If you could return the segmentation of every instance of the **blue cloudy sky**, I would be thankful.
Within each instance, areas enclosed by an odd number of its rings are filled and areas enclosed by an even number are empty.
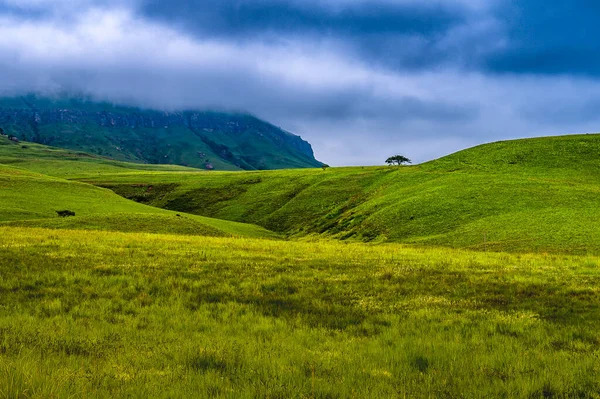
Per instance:
[[[286,0],[0,0],[0,95],[71,90],[118,103],[170,110],[189,108],[215,108],[250,112],[310,140],[318,158],[333,165],[380,164],[389,154],[400,153],[420,162],[475,144],[511,138],[600,131],[600,2],[585,0]]]

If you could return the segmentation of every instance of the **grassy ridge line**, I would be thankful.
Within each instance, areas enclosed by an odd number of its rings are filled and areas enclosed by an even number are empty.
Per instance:
[[[239,223],[217,220],[200,216],[183,214],[156,208],[141,204],[122,198],[111,191],[86,184],[43,175],[21,169],[0,165],[0,223],[22,226],[35,226],[59,228],[75,228],[124,231],[136,231],[219,236],[246,235],[256,237],[276,237],[277,235],[260,227]],[[56,212],[65,209],[73,211],[78,215],[69,219],[58,218]]]
[[[99,398],[118,397],[205,397],[228,398],[280,397],[302,398],[313,397],[482,397],[596,397],[600,392],[597,373],[600,368],[600,341],[596,332],[600,318],[598,257],[491,254],[445,249],[318,241],[309,243],[243,239],[71,231],[0,227],[0,351],[0,396],[36,398],[78,396]]]
[[[298,237],[313,234],[322,234],[334,238],[401,242],[498,251],[579,253],[600,253],[600,240],[591,239],[600,235],[600,135],[575,135],[494,143],[467,150],[418,166],[397,168],[383,167],[332,168],[326,171],[316,170],[202,174],[136,173],[103,175],[87,181],[113,190],[123,196],[156,206],[223,219],[257,224],[271,230]],[[150,184],[154,191],[147,191]]]

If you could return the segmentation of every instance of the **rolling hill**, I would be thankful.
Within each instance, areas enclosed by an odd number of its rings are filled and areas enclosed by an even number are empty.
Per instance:
[[[587,135],[512,141],[479,146],[425,164],[409,167],[368,167],[249,172],[210,172],[175,166],[130,164],[80,152],[0,139],[0,396],[37,398],[60,397],[328,397],[447,397],[588,398],[600,393],[599,370],[600,273],[599,172],[600,135]],[[55,211],[69,209],[77,215],[60,219]],[[297,239],[289,240],[263,238],[283,238],[264,227]],[[181,211],[233,220],[218,220]]]
[[[363,167],[245,172],[210,172],[176,166],[131,164],[93,155],[28,143],[16,143],[0,138],[0,162],[46,175],[83,182],[110,189],[121,196],[155,208],[258,226],[285,236],[298,238],[320,236],[345,240],[384,241],[485,250],[531,252],[600,253],[600,213],[600,135],[573,135],[500,142],[478,146],[421,165],[406,167]]]
[[[0,128],[21,140],[28,141],[110,157],[116,160],[152,164],[172,164],[219,170],[255,170],[316,167],[322,164],[315,159],[310,144],[299,137],[250,115],[199,111],[164,112],[117,106],[112,104],[95,102],[84,99],[66,97],[48,98],[29,95],[24,97],[0,98]]]
[[[394,241],[407,243],[505,251],[528,251],[581,253],[600,252],[600,135],[574,135],[501,142],[479,146],[420,165],[408,167],[365,167],[237,173],[148,173],[144,172],[109,174],[88,178],[88,182],[109,188],[125,197],[154,206],[227,220],[256,224],[289,236],[300,237],[316,234],[334,238],[373,241]]]
[[[111,191],[86,184],[48,176],[23,169],[0,164],[0,224],[9,226],[104,230],[130,232],[163,233],[192,235],[227,236],[276,237],[276,235],[261,227],[169,211],[141,204],[122,198]],[[9,142],[6,138],[0,138],[0,154],[8,148],[14,151],[29,151]],[[60,218],[56,211],[67,210],[75,212],[75,217]],[[65,155],[66,151],[55,150],[55,154]],[[98,163],[101,171],[106,165]]]

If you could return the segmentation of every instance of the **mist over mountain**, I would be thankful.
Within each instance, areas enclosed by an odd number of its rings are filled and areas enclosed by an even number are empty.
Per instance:
[[[600,98],[600,65],[597,16],[600,10],[598,2],[557,0],[550,6],[540,0],[508,1],[486,0],[305,0],[240,1],[236,0],[68,0],[0,0],[0,95],[22,95],[29,92],[78,91],[99,100],[155,109],[212,109],[241,110],[301,135],[311,143],[317,156],[332,165],[379,165],[393,153],[403,153],[418,163],[481,143],[506,139],[599,131],[600,117],[596,111]]]
[[[176,164],[212,170],[257,170],[291,168],[318,167],[322,164],[315,159],[311,145],[297,136],[248,114],[188,110],[168,112],[120,106],[76,97],[44,97],[29,95],[0,99],[0,126],[8,133],[20,139],[48,145],[89,152],[119,160],[158,164]]]

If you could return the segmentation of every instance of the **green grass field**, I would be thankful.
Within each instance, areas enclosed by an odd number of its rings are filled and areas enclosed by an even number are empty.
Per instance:
[[[0,398],[116,397],[341,398],[439,397],[592,398],[600,396],[599,273],[599,257],[491,254],[443,249],[331,242],[289,242],[234,238],[218,238],[18,228],[0,228],[0,390]]]
[[[0,165],[0,225],[58,228],[72,228],[98,230],[202,235],[213,236],[231,236],[235,235],[257,237],[276,237],[276,234],[257,226],[220,220],[163,210],[134,202],[123,198],[108,190],[85,184],[47,176],[12,167]],[[68,210],[75,212],[75,217],[62,218],[58,216],[57,211]]]
[[[363,167],[261,172],[208,173],[177,167],[128,164],[70,151],[0,139],[0,398],[258,398],[600,398],[600,135],[585,135],[503,142],[478,147],[413,167]],[[77,216],[60,218],[55,211],[69,209]]]
[[[334,238],[367,241],[390,241],[426,245],[436,245],[479,250],[568,253],[577,254],[600,253],[600,135],[575,135],[494,143],[466,150],[432,162],[410,167],[364,167],[236,173],[181,173],[137,172],[105,174],[83,179],[88,182],[112,189],[123,196],[158,207],[223,219],[255,224],[292,237],[299,237],[316,234]],[[153,186],[154,192],[146,192],[149,186]]]

